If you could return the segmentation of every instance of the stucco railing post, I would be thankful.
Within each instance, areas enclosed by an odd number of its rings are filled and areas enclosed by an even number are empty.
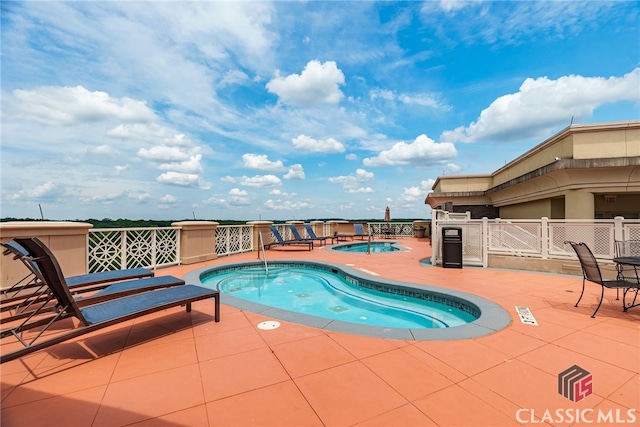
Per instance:
[[[286,224],[291,225],[293,225],[296,229],[301,237],[304,238],[306,232],[304,229],[304,221],[298,220],[290,220],[292,221],[287,221]],[[293,240],[293,235],[291,237]]]
[[[328,222],[330,229],[330,234],[333,235],[341,233],[351,234],[354,232],[353,227],[348,221],[344,220],[332,220]]]
[[[183,221],[171,223],[173,227],[180,227],[180,264],[192,264],[205,261],[212,260],[217,258],[216,247],[216,229],[219,223],[212,221]]]
[[[0,223],[0,241],[4,243],[18,237],[28,238],[37,237],[52,251],[58,261],[65,276],[72,276],[86,274],[88,261],[88,237],[89,229],[93,227],[91,223],[55,221],[20,221],[18,222],[6,222]],[[22,263],[9,256],[0,256],[0,263],[0,288],[4,289],[11,286],[26,276],[28,271]]]
[[[310,221],[310,225],[312,229],[317,236],[324,236],[325,234],[325,223],[322,221]]]
[[[251,221],[246,224],[253,226],[253,251],[261,251],[260,242],[260,232],[262,235],[263,243],[266,245],[272,241],[272,235],[271,231],[269,227],[273,225],[273,222],[269,221]]]

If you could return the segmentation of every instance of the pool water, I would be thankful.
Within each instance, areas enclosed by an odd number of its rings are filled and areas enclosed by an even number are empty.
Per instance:
[[[330,248],[331,250],[343,252],[358,253],[365,253],[369,252],[373,253],[392,252],[400,251],[401,249],[398,247],[396,242],[358,242],[356,243],[350,243],[337,245]]]
[[[361,286],[355,280],[347,278],[328,270],[298,266],[273,266],[269,267],[267,276],[264,267],[254,267],[226,270],[202,277],[203,286],[218,288],[221,292],[246,300],[268,306],[309,315],[358,324],[391,328],[444,328],[463,325],[476,320],[476,316],[453,306],[438,302],[384,292]]]

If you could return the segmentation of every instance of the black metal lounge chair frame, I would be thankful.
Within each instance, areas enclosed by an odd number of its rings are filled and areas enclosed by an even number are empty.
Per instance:
[[[47,298],[46,294],[49,293],[49,288],[40,280],[37,268],[29,258],[33,258],[26,249],[13,240],[5,243],[0,243],[4,247],[3,255],[12,255],[14,260],[22,262],[29,272],[25,277],[7,289],[0,291],[0,313],[13,310],[15,314],[27,312],[34,304],[42,302]],[[154,272],[146,268],[132,268],[121,270],[117,270],[65,277],[66,284],[76,294],[88,292],[94,292],[110,286],[113,282],[154,277]]]
[[[120,270],[112,272],[88,274],[69,278],[63,277],[64,283],[74,295],[79,306],[85,306],[120,297],[151,290],[184,285],[184,280],[171,276],[153,277],[154,273],[146,269],[138,268],[127,270]],[[49,250],[45,251],[38,245],[33,244],[29,239],[21,239],[27,247],[24,247],[17,242],[11,242],[3,245],[14,253],[19,254],[20,260],[31,272],[35,279],[33,286],[34,290],[31,294],[13,297],[7,302],[3,301],[2,312],[14,309],[13,315],[1,318],[4,323],[26,318],[25,324],[33,325],[30,320],[40,314],[46,314],[50,316],[53,308],[51,305],[56,299],[50,288],[46,283],[37,265],[33,260],[40,257],[49,256],[55,259],[54,254]],[[46,319],[39,319],[40,324],[46,323]],[[106,282],[109,277],[115,279],[110,283]],[[93,293],[85,297],[79,294]],[[137,277],[139,278],[134,280],[123,280]],[[0,336],[4,336],[1,331]]]
[[[191,303],[205,299],[214,299],[214,322],[220,322],[220,300],[219,291],[193,285],[180,286],[148,291],[89,305],[83,308],[75,301],[66,285],[59,265],[46,246],[36,238],[18,240],[22,246],[28,246],[30,251],[35,244],[48,255],[32,259],[37,265],[45,282],[58,302],[55,316],[33,337],[23,339],[22,333],[33,328],[25,328],[7,333],[3,337],[13,336],[21,343],[23,347],[0,356],[0,363],[4,363],[51,346],[113,325],[176,306],[186,306],[186,311],[191,312]],[[42,335],[55,321],[67,317],[75,317],[80,323],[79,327],[47,337],[43,340],[38,340]]]
[[[601,294],[599,302],[591,317],[594,318],[600,307],[603,301],[605,288],[614,289],[623,291],[623,311],[626,311],[630,308],[637,306],[636,302],[637,292],[640,286],[636,281],[636,283],[620,278],[613,280],[607,280],[603,279],[600,267],[595,257],[589,247],[583,242],[578,243],[566,240],[565,244],[570,244],[577,256],[581,266],[583,274],[582,289],[580,296],[575,305],[577,308],[584,294],[586,280],[601,285]],[[631,304],[626,305],[626,294],[633,290],[636,294]]]

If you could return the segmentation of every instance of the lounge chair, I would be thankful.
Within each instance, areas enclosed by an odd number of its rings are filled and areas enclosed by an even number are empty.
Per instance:
[[[64,278],[64,283],[76,297],[79,305],[84,306],[119,297],[155,289],[184,285],[184,280],[171,276],[153,277],[153,272],[142,268],[137,269],[121,270],[110,272],[89,274]],[[2,321],[6,322],[29,317],[47,312],[51,302],[57,297],[51,290],[44,279],[35,259],[47,256],[55,259],[53,253],[43,244],[35,244],[32,239],[16,239],[16,240],[3,245],[15,253],[19,253],[20,259],[35,278],[33,291],[25,295],[15,296],[3,302],[1,312],[13,310],[13,314],[8,317],[3,317]],[[92,293],[88,296],[80,296],[86,293]],[[106,282],[108,278],[114,279],[110,282]],[[127,280],[135,277],[140,279]]]
[[[357,237],[363,240],[367,237],[368,237],[366,233],[365,232],[363,224],[359,224],[357,223],[355,224],[354,225],[354,233],[353,237],[355,238]]]
[[[313,242],[317,241],[321,242],[321,246],[325,243],[327,238],[323,237],[322,238],[310,236],[308,239],[302,238],[294,224],[290,224],[289,226],[292,233],[296,241],[307,241],[311,240]]]
[[[5,304],[22,301],[27,297],[30,297],[46,287],[38,278],[38,273],[34,263],[30,259],[30,255],[26,249],[13,240],[5,243],[0,243],[4,248],[3,255],[13,255],[13,259],[22,262],[28,270],[29,274],[12,286],[1,291],[1,302],[3,305],[1,311],[5,311],[12,308]],[[112,282],[150,277],[154,277],[154,272],[146,268],[132,268],[130,269],[118,270],[95,273],[65,277],[66,282],[70,289],[74,289],[75,293],[94,291],[108,286],[107,283]]]
[[[191,312],[191,304],[196,301],[214,298],[214,321],[220,322],[220,302],[219,291],[193,285],[185,285],[143,292],[82,307],[73,298],[56,259],[48,255],[34,259],[42,277],[58,300],[59,306],[55,317],[33,336],[24,337],[25,328],[13,330],[10,336],[15,338],[23,346],[0,356],[0,364],[51,346],[113,325],[176,306],[186,305],[186,312]],[[75,317],[80,325],[61,333],[58,328],[49,328],[55,321],[65,317]],[[46,246],[36,238],[21,239],[17,242],[25,246],[29,240],[44,252],[50,252]],[[18,345],[3,343],[2,348],[12,348]],[[46,337],[39,339],[47,331]],[[8,340],[9,334],[2,337]],[[31,251],[31,243],[27,249]]]
[[[310,251],[314,246],[312,240],[285,240],[281,235],[278,230],[275,226],[270,226],[271,231],[276,238],[276,242],[272,242],[265,245],[266,248],[270,248],[271,246],[278,245],[286,246],[287,245],[308,245]]]
[[[597,307],[591,317],[594,318],[602,303],[604,296],[604,289],[607,288],[619,290],[623,290],[623,311],[627,311],[627,309],[634,305],[635,301],[628,307],[626,303],[626,296],[629,291],[635,291],[637,297],[637,292],[640,285],[638,282],[634,282],[618,278],[615,280],[604,280],[598,263],[590,248],[583,242],[578,243],[570,241],[565,241],[572,247],[576,254],[581,265],[583,274],[582,291],[580,296],[574,307],[577,307],[584,293],[586,280],[595,283],[601,286],[601,296]]]
[[[311,240],[316,241],[320,241],[322,245],[326,244],[326,241],[330,239],[333,244],[334,238],[335,237],[331,236],[317,236],[314,231],[312,226],[308,224],[304,224],[304,227]]]

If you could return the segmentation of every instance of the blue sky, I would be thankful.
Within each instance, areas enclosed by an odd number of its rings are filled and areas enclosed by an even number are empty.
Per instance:
[[[91,218],[280,220],[322,218],[382,218],[388,205],[394,218],[430,218],[430,208],[423,202],[439,175],[490,173],[571,124],[640,119],[640,3],[636,1],[440,1],[420,2],[315,1],[241,2],[2,2],[2,74],[1,217],[40,217],[39,204],[47,219],[73,220]]]

